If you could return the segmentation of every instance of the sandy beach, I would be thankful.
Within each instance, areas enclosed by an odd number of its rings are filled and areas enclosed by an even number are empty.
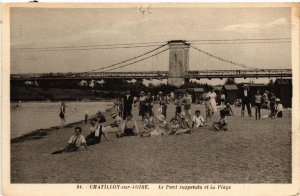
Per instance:
[[[74,131],[74,126],[82,126],[84,136],[88,135],[90,125],[83,122],[71,124],[61,131],[57,128],[53,128],[46,131],[46,136],[39,139],[30,139],[26,138],[12,142],[11,147],[11,183],[18,183],[291,183],[291,110],[285,110],[283,119],[262,119],[256,122],[255,117],[240,117],[240,109],[234,108],[235,117],[228,117],[229,128],[227,132],[215,132],[210,126],[192,131],[193,133],[184,135],[141,138],[137,136],[131,137],[116,138],[113,134],[107,134],[111,141],[102,140],[100,144],[94,146],[90,146],[88,151],[84,149],[74,153],[66,153],[55,155],[50,153],[64,147]],[[167,119],[173,117],[175,109],[173,104],[169,104]],[[141,118],[137,117],[138,109],[134,106],[133,114],[141,128]],[[193,111],[199,108],[204,116],[204,106],[193,105]],[[267,110],[262,110],[262,116],[267,114]],[[109,113],[105,113],[106,119],[110,119]],[[219,114],[216,114],[215,120],[219,120]],[[157,111],[157,103],[154,110]]]

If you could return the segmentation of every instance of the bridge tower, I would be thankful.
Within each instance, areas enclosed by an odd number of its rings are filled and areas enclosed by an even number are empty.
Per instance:
[[[169,67],[168,80],[168,84],[173,85],[178,87],[185,83],[185,77],[187,74],[189,70],[189,44],[185,43],[187,42],[183,40],[173,40],[168,42],[169,46]]]

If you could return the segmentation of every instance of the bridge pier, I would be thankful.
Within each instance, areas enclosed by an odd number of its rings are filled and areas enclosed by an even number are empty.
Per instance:
[[[178,87],[186,83],[185,77],[187,74],[189,70],[189,44],[182,40],[173,40],[168,42],[169,46],[169,67],[168,80],[168,84]]]

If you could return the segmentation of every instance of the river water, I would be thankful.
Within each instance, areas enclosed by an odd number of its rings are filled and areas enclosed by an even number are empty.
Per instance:
[[[24,134],[38,129],[42,129],[49,128],[55,126],[59,126],[60,124],[59,111],[60,113],[60,102],[24,102],[23,104],[22,102],[18,108],[15,103],[11,103],[11,138],[19,137]],[[84,119],[84,115],[86,111],[91,115],[94,115],[98,110],[104,111],[112,106],[112,102],[65,102],[67,107],[66,108],[66,124],[71,123],[79,121]]]

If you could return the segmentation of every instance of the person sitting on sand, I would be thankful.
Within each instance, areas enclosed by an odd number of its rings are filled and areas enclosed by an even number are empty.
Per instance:
[[[169,129],[168,135],[174,135],[180,128],[180,126],[178,118],[175,117],[170,120]]]
[[[282,106],[281,101],[278,97],[276,100],[275,116],[277,118],[282,118],[283,114],[282,115],[283,111],[283,104]]]
[[[92,119],[91,122],[92,127],[89,129],[91,129],[91,133],[85,138],[86,142],[87,147],[88,146],[90,145],[94,145],[100,143],[102,134],[106,140],[109,141],[109,140],[104,132],[104,127],[100,125],[97,121],[97,119]]]
[[[84,146],[88,151],[88,147],[87,147],[85,138],[82,134],[81,136],[81,131],[82,131],[81,127],[75,127],[75,134],[69,139],[68,144],[64,149],[53,152],[51,153],[54,154],[59,154],[65,152],[74,152],[78,150],[81,146]]]
[[[201,114],[200,110],[196,110],[195,112],[195,116],[193,116],[192,121],[192,128],[196,127],[195,128],[203,127],[205,126],[204,121],[205,123],[204,118],[199,114]]]
[[[142,137],[159,136],[165,135],[168,131],[168,124],[165,120],[165,118],[163,114],[158,114],[157,116],[158,122],[159,120],[157,127],[153,130],[151,132],[140,135]]]
[[[129,136],[133,136],[138,134],[139,132],[137,124],[135,119],[132,118],[132,114],[128,114],[126,120],[123,122],[121,130],[122,131],[121,133],[117,133],[116,136],[118,137]]]
[[[152,116],[149,116],[151,115],[147,112],[145,115],[145,117],[143,121],[144,126],[144,130],[147,132],[148,132],[154,129],[155,127],[154,121]]]
[[[179,129],[173,134],[176,135],[177,135],[185,133],[191,133],[191,128],[188,122],[188,119],[186,119],[185,113],[181,113],[179,116],[178,120],[179,122]]]
[[[221,110],[224,111],[226,116],[234,116],[234,114],[230,105],[230,103],[226,103],[226,107]]]
[[[105,132],[121,132],[122,124],[123,120],[118,114],[118,113],[113,112],[111,115],[112,119],[113,119],[112,123],[108,126],[105,127]]]
[[[228,127],[228,123],[226,119],[226,112],[223,110],[221,110],[220,113],[221,118],[220,119],[218,122],[213,123],[213,127],[214,127],[216,131],[222,130],[227,131]]]

